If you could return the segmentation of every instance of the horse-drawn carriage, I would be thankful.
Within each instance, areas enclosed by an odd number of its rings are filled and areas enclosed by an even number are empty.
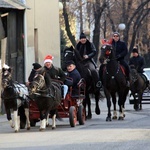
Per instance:
[[[69,118],[70,125],[71,127],[75,127],[77,124],[77,120],[81,126],[82,125],[85,123],[85,112],[84,108],[82,104],[83,100],[85,97],[85,91],[86,85],[84,79],[81,79],[79,83],[78,84],[78,91],[75,96],[73,93],[72,95],[73,91],[73,90],[71,86],[70,86],[67,94],[66,97],[61,99],[61,101],[57,107],[57,117],[62,118]],[[40,113],[37,106],[36,101],[33,100],[35,99],[31,99],[29,103],[29,112],[30,122],[31,126],[35,126],[36,124],[36,122],[40,121]],[[49,117],[51,118],[52,116],[50,115]]]

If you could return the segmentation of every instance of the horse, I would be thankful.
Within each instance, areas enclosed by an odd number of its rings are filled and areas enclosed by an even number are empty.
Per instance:
[[[130,77],[131,81],[130,86],[131,95],[133,95],[134,101],[134,108],[136,111],[141,110],[142,110],[142,96],[144,91],[147,87],[147,85],[146,80],[147,80],[145,76],[137,72],[136,68],[134,66],[130,66]]]
[[[10,122],[10,125],[13,129],[14,127],[15,132],[18,132],[21,127],[21,129],[25,128],[25,125],[27,121],[27,130],[30,130],[29,110],[29,106],[28,91],[27,87],[23,84],[21,84],[15,81],[13,81],[12,76],[12,68],[8,67],[10,66],[5,65],[2,69],[2,94],[1,96],[4,103],[5,109],[7,116],[8,121]],[[14,117],[14,121],[12,121],[11,114],[11,108],[13,111]]]
[[[43,67],[41,70],[37,72],[33,79],[33,83],[32,81],[29,88],[30,93],[30,97],[34,99],[36,103],[39,110],[40,116],[40,131],[45,130],[47,125],[48,125],[47,119],[49,115],[50,114],[52,118],[52,129],[55,129],[56,127],[56,122],[55,122],[57,110],[58,104],[59,106],[62,98],[61,84],[59,83],[57,83],[51,80],[50,76],[48,75],[44,69]]]
[[[127,94],[128,94],[129,88],[126,84],[127,82],[123,67],[121,66],[115,57],[115,52],[112,46],[110,41],[104,41],[103,39],[102,44],[101,51],[100,60],[105,60],[106,62],[105,66],[103,63],[103,68],[100,67],[99,70],[99,74],[102,74],[102,76],[100,75],[102,82],[103,87],[105,96],[106,96],[107,102],[108,113],[106,119],[106,121],[110,121],[113,119],[117,119],[116,103],[117,101],[116,97],[118,93],[118,97],[119,113],[120,113],[119,116],[118,120],[123,120],[125,116],[124,112],[124,108]],[[111,99],[112,97],[113,107],[113,116],[111,119]]]
[[[98,78],[99,78],[99,75],[97,70],[95,68],[95,72],[94,73],[90,73],[92,72],[87,68],[85,63],[83,59],[81,57],[78,51],[71,46],[70,47],[66,47],[64,50],[64,65],[63,70],[65,70],[65,65],[67,61],[73,60],[75,62],[77,69],[81,75],[82,79],[83,77],[86,83],[85,98],[83,101],[83,104],[85,111],[86,114],[86,105],[88,105],[88,113],[86,117],[87,119],[91,119],[92,117],[91,109],[91,105],[90,94],[94,94],[96,103],[95,112],[98,116],[100,113],[99,103],[100,95],[100,90],[99,83],[97,83],[97,89],[96,87],[95,80],[93,79]]]

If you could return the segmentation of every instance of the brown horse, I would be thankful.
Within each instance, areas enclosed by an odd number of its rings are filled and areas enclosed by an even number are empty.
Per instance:
[[[112,97],[113,107],[113,111],[114,109],[113,115],[113,119],[117,119],[116,105],[117,99],[117,94],[118,96],[119,113],[120,113],[118,120],[123,120],[125,116],[124,111],[125,103],[127,94],[128,94],[129,89],[126,84],[126,77],[122,70],[122,68],[119,63],[115,57],[115,53],[111,43],[104,41],[102,42],[103,46],[101,48],[101,53],[100,60],[106,60],[107,64],[102,67],[104,68],[99,70],[102,75],[102,76],[100,75],[102,79],[102,83],[104,91],[107,101],[108,113],[106,119],[106,121],[111,121],[111,99]]]
[[[142,107],[142,96],[144,91],[147,87],[147,85],[146,80],[147,80],[145,76],[137,72],[137,71],[134,66],[130,66],[130,77],[131,81],[130,86],[131,95],[133,95],[134,101],[134,108],[136,111],[140,109],[141,111]]]
[[[41,70],[37,72],[37,73],[33,79],[33,81],[30,86],[29,90],[30,92],[30,96],[33,97],[36,103],[40,113],[40,118],[41,122],[39,131],[40,130],[41,131],[45,129],[47,124],[47,118],[50,112],[52,119],[52,129],[54,129],[56,128],[56,124],[55,120],[56,118],[56,114],[57,108],[61,101],[62,96],[61,91],[61,86],[59,83],[53,82],[52,81],[50,77],[45,71],[46,70],[42,69]]]

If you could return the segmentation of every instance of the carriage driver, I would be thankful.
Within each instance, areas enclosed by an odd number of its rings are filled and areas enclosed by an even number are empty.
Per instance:
[[[27,81],[26,86],[30,86],[28,85],[32,82],[35,75],[37,71],[39,71],[42,67],[40,64],[35,62],[35,63],[32,64],[33,68],[30,73],[29,77],[28,78],[28,83]]]
[[[101,85],[101,83],[99,79],[99,75],[97,69],[96,70],[97,66],[93,58],[96,54],[96,49],[94,44],[89,41],[86,37],[86,35],[82,32],[80,35],[80,40],[77,44],[76,46],[76,50],[80,51],[79,52],[79,53],[84,60],[85,64],[86,67],[89,68],[90,72],[91,70],[91,74],[95,74],[94,78],[95,77],[96,88],[97,87],[99,88]]]
[[[129,60],[129,66],[134,66],[138,73],[139,73],[143,76],[145,76],[143,77],[147,80],[146,81],[147,86],[149,86],[149,82],[144,74],[143,75],[144,70],[143,69],[145,64],[145,60],[144,57],[140,56],[138,51],[138,47],[137,46],[133,48],[132,52],[132,56]]]
[[[125,67],[126,71],[127,80],[127,84],[128,88],[130,86],[130,82],[128,81],[130,81],[130,77],[129,76],[130,70],[128,65],[124,59],[127,54],[128,54],[128,50],[126,45],[125,42],[120,40],[120,34],[118,32],[114,32],[113,35],[112,45],[115,51],[115,53],[117,61],[119,61],[121,65]]]
[[[66,76],[62,69],[54,66],[53,63],[53,61],[52,61],[54,57],[51,55],[47,55],[44,60],[44,67],[47,73],[50,75],[51,79],[59,80],[63,82],[63,84],[66,78]],[[62,85],[63,89],[63,96],[64,100],[68,91],[68,86],[66,85]]]

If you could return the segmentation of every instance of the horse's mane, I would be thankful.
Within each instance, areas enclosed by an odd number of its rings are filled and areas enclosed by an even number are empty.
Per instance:
[[[49,75],[45,69],[44,67],[37,72],[38,73],[44,76],[45,82],[47,87],[50,87],[51,83],[51,79]]]

